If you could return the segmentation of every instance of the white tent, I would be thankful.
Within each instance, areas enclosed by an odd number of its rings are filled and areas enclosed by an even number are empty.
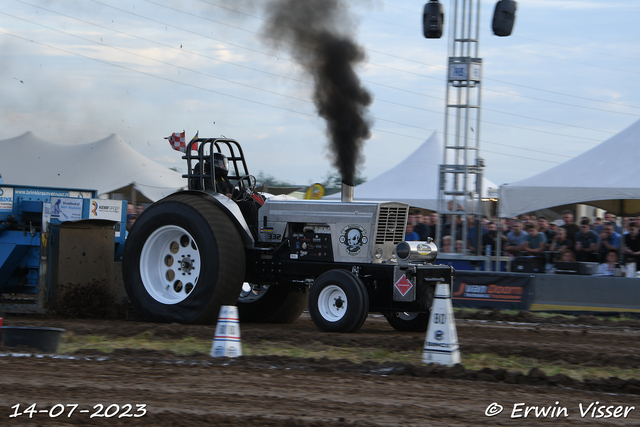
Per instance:
[[[427,140],[403,161],[391,169],[372,179],[354,188],[354,201],[395,201],[409,204],[411,206],[438,211],[439,167],[443,160],[443,143],[435,131]],[[487,197],[490,188],[499,188],[495,184],[483,177],[482,196]],[[335,194],[324,198],[327,199],[339,199],[341,194]],[[469,185],[471,189],[476,184],[470,182]]]
[[[98,194],[121,193],[128,197],[133,187],[149,201],[156,201],[186,186],[187,182],[179,173],[159,164],[139,153],[114,134],[97,142],[78,144],[60,144],[43,140],[32,133],[28,132],[20,136],[0,141],[0,173],[5,184],[66,188],[77,188],[97,190]]]
[[[637,174],[640,163],[640,119],[626,129],[586,152],[562,164],[529,178],[513,183],[500,186],[500,217],[510,217],[539,209],[577,203],[584,203],[610,211],[616,214],[640,214],[640,187]]]

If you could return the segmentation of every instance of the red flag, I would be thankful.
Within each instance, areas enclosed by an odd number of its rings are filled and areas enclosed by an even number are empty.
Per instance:
[[[164,138],[168,139],[170,144],[173,149],[177,151],[186,152],[185,134],[184,130],[182,133],[174,133],[169,137]]]
[[[179,151],[185,153],[187,144],[185,138],[185,133],[184,131],[181,133],[173,133],[170,137],[166,137],[163,139],[168,139],[171,146],[174,150]],[[198,144],[194,142],[191,146],[191,151],[198,151]],[[191,142],[198,138],[198,132],[192,139]]]

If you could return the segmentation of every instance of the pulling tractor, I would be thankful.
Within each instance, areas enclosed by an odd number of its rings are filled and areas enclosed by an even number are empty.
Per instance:
[[[343,184],[342,201],[302,200],[256,192],[256,180],[248,171],[243,151],[236,140],[224,138],[198,138],[189,142],[184,158],[187,163],[188,190],[177,192],[153,204],[138,217],[126,241],[123,257],[123,276],[127,293],[136,310],[151,321],[187,323],[216,323],[221,305],[238,305],[240,321],[283,323],[295,321],[307,307],[314,324],[322,331],[355,332],[362,326],[369,312],[383,313],[390,325],[399,331],[427,331],[434,291],[438,283],[452,285],[454,270],[449,266],[432,264],[438,254],[434,242],[405,242],[404,237],[409,205],[393,202],[353,202],[353,187]],[[213,164],[215,153],[223,153],[228,159],[228,180],[236,186],[231,198],[216,191],[216,173]],[[240,208],[254,202],[253,215]]]

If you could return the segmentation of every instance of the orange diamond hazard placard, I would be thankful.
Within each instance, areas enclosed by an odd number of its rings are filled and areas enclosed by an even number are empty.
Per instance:
[[[407,276],[403,274],[401,277],[395,284],[396,289],[398,290],[403,297],[409,292],[413,286],[413,284],[405,277]]]

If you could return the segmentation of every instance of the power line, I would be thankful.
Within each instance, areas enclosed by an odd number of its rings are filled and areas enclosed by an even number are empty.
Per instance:
[[[636,117],[640,117],[640,114],[627,113],[618,111],[614,111],[598,108],[580,105],[561,102],[560,101],[548,100],[542,99],[520,94],[516,94],[509,92],[501,91],[484,87],[483,90],[491,92],[504,94],[517,97],[556,104],[561,105],[569,106],[573,108],[580,108],[597,111],[610,113],[631,116]]]
[[[197,88],[211,92],[216,93],[235,98],[268,106],[274,108],[279,108],[288,111],[300,113],[314,118],[317,116],[309,114],[303,113],[299,111],[293,110],[272,105],[264,103],[258,102],[244,98],[231,95],[211,90],[203,88],[199,88],[198,86],[186,84],[186,86]],[[120,67],[134,72],[143,73],[141,74],[150,75],[157,78],[180,84],[184,84],[184,83],[154,75],[137,70],[126,67]],[[115,66],[117,65],[111,63],[94,58],[88,57],[84,55],[74,53],[63,49],[59,49],[59,50],[79,56],[94,60]],[[114,48],[133,55],[137,55],[144,58],[156,61],[155,59],[147,57],[143,55],[139,55],[131,52],[108,45],[105,46],[109,47]],[[404,135],[397,133],[381,130],[376,128],[376,131],[388,133],[396,135],[410,138],[415,138],[410,136]],[[414,127],[419,129],[430,130],[422,127],[407,125],[400,123],[383,119],[380,120],[398,124],[405,126],[409,126]],[[249,87],[253,89],[262,90],[258,88],[233,81],[227,79],[223,79],[231,82]],[[512,147],[507,145],[494,143],[489,141],[484,141],[491,144],[503,145],[504,147],[509,147],[517,149],[522,149],[517,147]],[[177,67],[184,69],[188,71],[197,72],[196,70],[190,69],[186,67]],[[407,107],[420,109],[422,108],[396,103],[395,104],[399,105],[403,105]],[[169,64],[165,62],[159,61],[158,62],[175,67],[175,64]],[[52,30],[58,31],[68,35],[73,35],[66,32],[55,29]],[[290,98],[305,102],[309,102],[309,101],[291,97]],[[532,159],[528,157],[516,156],[514,157],[519,157],[533,160],[537,160],[539,159]],[[205,73],[200,73],[214,78],[219,78]],[[140,38],[149,42],[156,43],[154,41],[147,39]],[[82,38],[82,39],[98,44],[98,43],[88,39]],[[37,25],[41,25],[29,20],[25,20],[25,21],[33,23]],[[498,123],[493,123],[501,126],[508,126],[510,125],[505,125]],[[399,90],[403,90],[404,89],[394,88],[392,86],[388,86],[388,87]],[[270,92],[276,94],[283,96],[287,95],[282,95],[275,92]],[[528,130],[537,131],[537,130],[522,128]],[[7,14],[4,15],[15,17],[14,16]],[[505,155],[507,154],[501,153],[496,153],[499,154]],[[76,20],[78,18],[69,17]],[[78,20],[82,22],[88,22],[86,21]],[[46,28],[52,29],[52,28],[44,26]],[[421,94],[423,96],[427,96],[429,95]],[[431,111],[433,110],[421,109],[424,110]],[[161,23],[163,21],[155,21]],[[45,44],[35,42],[42,45]],[[390,101],[386,101],[386,102],[394,103]],[[569,136],[565,135],[557,134],[563,136]],[[276,76],[285,77],[278,75],[276,74]],[[416,138],[414,139],[423,139],[421,138]],[[547,154],[553,154],[551,153],[544,153]],[[21,17],[16,19],[22,19]],[[96,23],[91,25],[97,25]],[[106,45],[103,42],[102,45]],[[539,160],[541,161],[547,161],[545,160]],[[526,149],[530,152],[531,150]],[[29,3],[21,2],[27,4]],[[128,33],[123,33],[128,35]],[[132,37],[137,37],[136,35]],[[170,47],[172,46],[164,45]],[[173,47],[172,47],[174,49],[178,49]],[[262,51],[258,53],[263,53]],[[564,157],[569,157],[568,155]],[[115,9],[122,10],[117,8]],[[106,28],[101,26],[99,27]],[[230,63],[234,65],[236,64]],[[433,97],[437,99],[439,98]],[[489,122],[487,123],[491,123],[493,122]],[[17,0],[15,1],[21,1]],[[96,2],[99,3],[101,2]],[[33,6],[35,5],[30,5]],[[119,32],[122,33],[124,32]],[[198,33],[193,33],[196,34]],[[7,34],[10,35],[12,34]],[[163,43],[158,43],[161,44]],[[202,55],[205,56],[207,55]],[[256,69],[251,69],[254,70]],[[386,85],[381,85],[384,86]],[[413,92],[416,93],[418,92]],[[441,112],[436,112],[439,113]],[[491,151],[486,151],[489,152]]]
[[[14,34],[12,34],[0,29],[0,33],[26,41],[87,59],[99,62],[108,65],[129,71],[177,84],[225,96],[244,101],[266,106],[271,108],[275,108],[303,115],[314,118],[319,118],[314,114],[305,113],[299,110],[295,110],[287,108],[237,96],[191,84],[135,69],[107,61],[85,55],[55,46],[30,39]],[[394,132],[382,130],[374,127],[376,131],[414,139],[423,139]],[[408,125],[383,119],[378,119],[380,120],[411,127],[432,131],[431,129]],[[13,17],[12,15],[0,12],[2,14]],[[50,27],[35,23],[46,28]],[[148,59],[153,58],[144,57]],[[32,21],[24,20],[28,22]],[[137,55],[143,57],[142,55]]]
[[[61,51],[69,54],[98,62],[118,68],[177,84],[225,96],[244,101],[299,114],[314,118],[317,118],[317,115],[303,112],[299,110],[290,109],[288,108],[270,104],[222,92],[188,83],[179,81],[165,77],[142,71],[97,58],[95,58],[48,44],[7,32],[0,28],[0,33],[32,43],[40,45],[49,48]],[[7,15],[1,11],[0,13]]]
[[[446,67],[439,65],[435,65],[389,53],[380,51],[367,47],[367,50],[373,52],[403,60],[421,65],[439,68],[446,71]],[[418,73],[414,73],[409,71],[387,66],[380,64],[369,62],[370,65],[378,66],[396,71],[415,75],[440,81],[441,78]],[[245,13],[233,8],[226,6],[224,6],[204,0],[199,0],[199,1],[247,16],[264,21],[264,18],[251,14]],[[619,107],[640,108],[635,106],[598,100],[576,96],[577,98],[590,100],[596,102],[601,102]],[[535,88],[520,85],[513,83],[488,78],[488,80],[492,80],[508,84],[535,89]],[[575,95],[564,94],[560,92],[544,90],[544,91],[570,97]],[[633,114],[624,113],[608,110],[598,110],[610,112],[614,114],[622,114],[631,115]],[[531,98],[546,102],[558,103],[556,101],[536,99],[538,98]],[[230,26],[244,31],[248,31],[236,26],[233,26],[226,23],[224,25]],[[578,105],[573,105],[577,107],[590,109],[594,109],[591,107],[585,107]],[[158,4],[150,0],[144,0],[150,3],[158,5]],[[182,11],[180,12],[194,16],[198,16]],[[510,94],[513,96],[523,96],[518,94]],[[169,8],[173,10],[180,11],[179,9]],[[635,71],[621,70],[635,73]],[[159,5],[166,8],[168,6]],[[201,18],[205,20],[209,18]],[[253,32],[249,31],[251,33],[258,34]]]
[[[250,85],[204,72],[194,69],[163,61],[144,55],[133,52],[114,46],[104,43],[101,44],[115,50],[142,58],[162,64],[205,76],[213,78],[263,92],[284,97],[304,103],[313,104],[313,102],[306,99],[298,98],[260,87]],[[18,19],[64,34],[95,44],[99,43],[84,37],[69,33],[65,31],[54,28],[6,13],[0,12],[2,14]],[[370,114],[365,114],[365,116],[377,121],[382,121],[416,129],[431,130],[423,127],[377,117]]]
[[[492,47],[496,48],[509,51],[517,52],[521,54],[523,53],[529,55],[552,59],[556,61],[569,62],[575,64],[590,66],[605,69],[619,71],[636,74],[640,74],[640,71],[634,71],[625,69],[621,69],[598,64],[594,64],[582,62],[570,59],[558,58],[542,54],[530,52],[525,52],[521,50],[515,49],[510,48],[502,46],[494,46]]]
[[[639,58],[628,57],[605,52],[595,51],[575,46],[569,46],[557,43],[550,42],[516,35],[511,35],[511,37],[535,42],[560,47],[567,49],[576,50],[599,55],[605,56],[609,56],[618,58],[628,60],[640,61]]]
[[[138,70],[108,61],[75,52],[52,45],[10,33],[0,29],[0,33],[25,41],[80,57],[125,70],[181,85],[208,92],[252,103],[282,110],[303,115],[312,118],[317,118],[316,115],[303,112],[299,110],[295,110],[250,99],[233,95],[188,83],[183,82],[154,74]],[[424,140],[424,137],[416,137],[373,127],[374,131],[419,140]],[[533,158],[489,151],[486,152],[538,161],[555,163],[553,161],[537,159]],[[8,14],[1,12],[3,15],[12,16]],[[490,144],[493,142],[487,141],[482,141]],[[511,148],[520,149],[519,147],[509,147]],[[497,144],[499,145],[508,146],[503,144]],[[425,129],[432,131],[432,129]]]
[[[267,53],[263,51],[244,46],[225,40],[218,39],[202,33],[200,32],[192,31],[166,22],[158,20],[123,9],[95,0],[89,0],[106,7],[114,9],[127,14],[148,20],[164,26],[169,27],[201,37],[228,44],[228,45],[236,47],[266,56],[278,59],[287,60],[285,61],[295,63],[295,61],[273,54]],[[22,0],[14,0],[18,2]]]
[[[554,91],[543,89],[525,85],[487,77],[483,77],[483,79],[507,84],[515,86],[539,91],[559,95],[595,102],[611,105],[618,107],[623,107],[627,108],[640,109],[640,106],[636,106],[628,104],[624,104],[606,101],[603,101],[591,98]]]
[[[186,67],[179,66],[173,63],[168,63],[151,58],[145,56],[112,46],[106,45],[112,48],[118,50],[147,59],[155,61],[171,66],[207,76],[243,86],[253,89],[263,91],[304,102],[310,102],[307,100],[293,97],[276,92],[245,84],[229,79],[202,72]],[[577,138],[570,135],[562,134],[555,132],[546,131],[519,126],[505,124],[483,120],[481,122],[497,125],[531,131],[549,134]],[[398,122],[387,119],[378,118],[371,115],[367,116],[373,119],[415,128],[429,130],[422,127]],[[107,28],[106,27],[83,20],[78,19],[74,17],[47,9],[39,6],[35,7],[73,19],[103,28]],[[36,24],[52,30],[83,39],[92,43],[97,43],[97,42],[56,29],[39,24],[32,21],[21,18],[17,18]],[[132,37],[139,38],[152,43],[156,43],[154,41],[127,33],[115,30],[111,30],[115,32],[125,34]],[[417,107],[406,106],[411,108],[434,112],[439,114],[441,112]],[[601,131],[572,125],[566,125],[566,126],[598,131]],[[549,122],[543,119],[538,119],[521,115],[520,117]],[[201,56],[211,58],[211,57],[190,51],[186,51]],[[162,43],[157,43],[177,50],[179,49]],[[497,110],[491,110],[507,114],[513,114]],[[597,141],[596,139],[586,138],[580,138],[583,139]],[[30,4],[20,0],[15,0],[25,4]],[[126,12],[138,16],[144,16],[130,12]],[[383,102],[393,103],[392,101],[380,100]],[[149,3],[156,4],[154,1],[147,0]],[[94,2],[102,4],[103,3],[93,0]],[[228,61],[221,61],[223,62],[233,64]],[[163,21],[152,20],[161,23]],[[14,17],[13,15],[6,14],[6,15]],[[557,124],[563,124],[555,122],[551,122]],[[275,73],[267,73],[273,75]],[[276,74],[276,76],[285,77],[278,75]],[[121,10],[119,8],[114,9]],[[253,68],[247,67],[253,70]]]
[[[383,1],[381,2],[384,6],[394,8],[396,9],[405,11],[415,13],[415,10],[411,9],[404,8],[393,4],[389,2],[385,2]]]
[[[545,90],[489,78],[487,79],[504,83],[557,94],[570,97],[576,97],[580,99],[584,99],[613,105],[620,107],[636,108],[640,107],[624,104],[602,101],[594,99],[571,95],[560,92]],[[418,64],[442,69],[446,71],[446,67],[439,65],[435,65],[389,53],[380,51],[367,47],[367,50],[373,52]],[[251,14],[246,13],[230,7],[221,5],[204,0],[198,0],[207,4],[260,20],[264,21],[264,18]],[[379,64],[369,62],[369,64],[386,68],[396,71],[413,74],[419,76],[437,80],[441,80],[441,78],[426,75],[386,66]],[[200,17],[181,10],[158,4],[150,0],[144,0],[150,3],[184,13],[193,16]],[[227,23],[222,24],[255,34],[255,33]],[[627,71],[633,73],[640,73],[636,71],[617,69],[619,71]],[[619,114],[619,112],[608,110],[600,110],[610,112],[615,114]],[[497,48],[509,50],[510,49],[498,46],[493,46]],[[537,99],[544,102],[556,102],[554,101]],[[398,25],[384,21],[378,21],[393,25]],[[589,108],[577,105],[574,107]],[[407,9],[396,7],[397,9],[407,10]],[[517,94],[512,94],[512,96],[522,96]],[[528,54],[527,52],[517,52]],[[207,18],[199,17],[203,19],[209,19]],[[558,59],[556,58],[547,57],[553,59]],[[386,2],[385,5],[390,6]],[[404,27],[411,29],[410,27]]]
[[[622,59],[640,61],[640,59],[636,58],[612,54],[610,53],[592,50],[574,46],[568,46],[563,44],[550,42],[511,34],[511,38],[521,39],[543,44],[546,44],[567,49],[590,53],[598,55],[609,56]],[[419,34],[422,30],[417,26],[410,26],[396,23],[375,18],[368,17],[367,19],[376,21],[388,25],[403,28]],[[399,7],[396,5],[386,2],[381,2],[384,6],[401,10],[415,14],[420,11]],[[498,49],[502,49],[505,47],[489,43],[488,45]],[[631,72],[632,73],[637,73],[637,71],[627,70],[616,68],[614,68],[615,70]],[[519,53],[529,54],[529,52],[523,52],[519,51]],[[383,51],[379,53],[386,54]],[[412,60],[405,58],[401,58],[408,60]],[[598,66],[593,64],[586,64],[591,65]],[[230,10],[234,9],[228,8]]]
[[[543,159],[538,159],[527,157],[510,154],[509,154],[487,150],[483,149],[484,152],[510,157],[523,158],[521,159],[531,160],[548,163],[559,164],[561,164],[561,162],[557,162],[549,160]]]
[[[312,85],[311,82],[275,73],[270,72],[264,69],[253,68],[245,65],[211,56],[187,49],[177,47],[155,40],[150,39],[127,32],[119,30],[93,22],[85,20],[66,14],[20,0],[13,0],[51,13],[52,13],[72,19],[86,24],[91,25],[120,34],[169,48],[176,51],[188,53],[197,56],[208,59],[257,72],[267,74],[276,77],[286,79],[305,84]],[[221,42],[225,42],[221,40],[213,39]],[[26,21],[34,23],[33,21]]]
[[[568,124],[560,123],[543,119],[539,119],[529,116],[519,115],[519,117],[527,118],[544,122],[563,125],[569,127],[606,133],[614,134],[615,132],[601,130]],[[214,20],[171,7],[159,4],[151,0],[145,0],[146,2],[172,10],[188,15],[213,22],[220,23],[220,21]],[[264,21],[264,18],[252,14],[248,14],[226,6],[224,6],[204,0],[200,0],[200,1],[210,5],[218,7],[260,20]],[[369,64],[401,72],[408,73],[441,81],[441,78],[426,75],[383,65],[369,62]],[[394,55],[376,51],[376,52],[413,62],[425,65],[430,65],[428,64]],[[224,25],[245,31],[255,35],[259,35],[261,34],[226,23],[221,23]],[[498,111],[500,110],[491,110],[496,112],[500,112],[504,114],[514,115],[513,113]],[[537,129],[523,128],[537,132],[548,133],[548,132],[536,130]],[[93,0],[92,1],[97,2],[97,0]]]
[[[575,156],[564,155],[555,153],[551,153],[547,151],[535,150],[536,149],[526,148],[516,147],[506,144],[498,143],[490,141],[482,140],[480,140],[480,142],[485,143],[489,143],[489,144],[502,146],[510,148],[514,148],[524,150],[530,152],[534,152],[543,154],[547,155],[551,154],[555,156],[558,156],[568,158],[572,158]]]
[[[216,79],[246,87],[252,89],[262,91],[268,93],[285,97],[298,101],[308,103],[312,103],[309,100],[295,97],[288,95],[281,94],[277,92],[243,83],[233,80],[217,76],[187,67],[167,62],[144,55],[140,54],[102,42],[100,43],[84,37],[51,27],[29,20],[12,15],[4,12],[0,12],[1,14],[25,21],[42,27],[54,31],[92,43],[98,45],[102,45],[118,51],[142,58],[162,64]]]
[[[607,131],[579,126],[571,125],[558,122],[549,120],[533,118],[529,116],[526,116],[518,114],[506,112],[489,108],[483,107],[483,110],[496,112],[513,116],[518,117],[536,120],[548,123],[577,128],[587,130],[611,134],[615,134],[618,132]]]

